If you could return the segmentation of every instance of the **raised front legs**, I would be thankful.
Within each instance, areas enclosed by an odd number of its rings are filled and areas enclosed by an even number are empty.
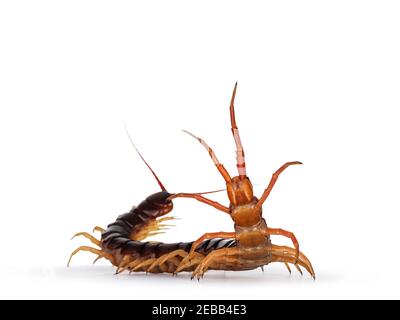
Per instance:
[[[294,161],[292,162],[288,162],[281,166],[272,176],[268,186],[264,191],[262,195],[258,201],[256,205],[256,209],[260,209],[272,190],[280,174],[288,167],[292,165],[301,165],[302,163],[298,161]]]

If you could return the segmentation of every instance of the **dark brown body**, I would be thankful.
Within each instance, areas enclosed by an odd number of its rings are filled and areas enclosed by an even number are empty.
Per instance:
[[[150,221],[157,219],[172,210],[172,202],[166,199],[172,195],[164,191],[149,196],[136,207],[133,207],[131,211],[118,217],[115,222],[111,223],[102,234],[101,239],[101,246],[104,251],[114,256],[116,267],[120,264],[124,257],[129,256],[132,261],[137,260],[144,260],[157,258],[177,250],[182,250],[188,253],[192,246],[193,242],[187,242],[169,243],[146,241],[147,242],[132,240],[139,231],[146,227]],[[201,245],[196,248],[196,252],[205,255],[210,252],[222,248],[231,247],[236,245],[235,239],[219,239],[211,239],[204,241]],[[176,270],[171,265],[168,270],[172,272]],[[152,272],[162,271],[158,269]]]
[[[128,269],[131,271],[145,271],[155,273],[163,272],[174,273],[184,256],[184,252],[189,253],[194,242],[186,242],[168,243],[149,241],[141,241],[135,240],[140,233],[147,228],[157,222],[157,219],[165,215],[171,211],[173,207],[172,201],[167,199],[172,195],[165,191],[162,191],[149,196],[138,205],[134,207],[127,213],[121,215],[102,232],[101,236],[101,240],[92,241],[100,247],[99,249],[91,248],[101,257],[108,259],[111,263],[119,268],[118,272]],[[199,257],[204,257],[214,250],[225,248],[236,247],[236,239],[226,239],[216,238],[203,241],[195,250]],[[182,251],[182,256],[175,256],[149,270],[150,264],[159,258],[176,251]],[[81,250],[94,252],[92,250],[86,250],[87,247],[79,247],[71,256]],[[85,233],[80,233],[76,235],[83,235],[90,239],[95,240]],[[188,267],[186,271],[192,271],[195,265]],[[139,266],[139,268],[133,269],[129,265]],[[144,266],[140,267],[141,262],[145,262]]]

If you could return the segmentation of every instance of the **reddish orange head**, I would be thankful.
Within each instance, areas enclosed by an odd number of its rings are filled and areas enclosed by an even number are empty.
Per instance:
[[[246,174],[246,170],[245,155],[235,117],[234,102],[236,94],[237,84],[236,82],[233,92],[229,109],[230,109],[231,130],[236,146],[236,164],[239,175],[232,178],[224,166],[219,161],[214,152],[207,144],[204,140],[187,131],[183,131],[196,139],[206,148],[211,158],[225,181],[228,195],[231,205],[234,206],[246,205],[254,201],[253,190],[252,184]]]
[[[236,206],[245,205],[253,201],[254,196],[253,193],[253,187],[251,182],[247,176],[236,176],[231,179],[231,181],[226,183],[228,197],[232,205]]]
[[[239,175],[232,178],[226,169],[223,164],[221,164],[213,151],[204,140],[187,131],[183,131],[196,139],[205,147],[218,170],[226,182],[226,187],[231,206],[239,206],[248,204],[254,201],[253,187],[246,173],[245,155],[235,117],[234,103],[237,87],[237,83],[236,83],[233,91],[229,109],[230,111],[231,129],[236,147],[236,165]]]

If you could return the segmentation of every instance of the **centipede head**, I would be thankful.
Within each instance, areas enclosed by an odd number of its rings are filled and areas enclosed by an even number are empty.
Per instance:
[[[158,212],[158,216],[161,216],[166,214],[173,210],[173,204],[171,200],[169,198],[173,194],[171,194],[165,190],[163,190],[163,191],[155,193],[147,197],[146,200],[150,205],[156,207],[153,209]]]
[[[253,201],[254,197],[252,184],[250,180],[247,176],[243,177],[244,176],[234,176],[230,181],[226,183],[227,193],[229,199],[231,203],[236,206],[243,205],[247,204]]]

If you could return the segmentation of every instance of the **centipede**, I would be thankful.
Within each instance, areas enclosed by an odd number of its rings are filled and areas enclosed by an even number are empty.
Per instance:
[[[81,236],[87,238],[93,246],[81,246],[72,252],[68,261],[68,267],[74,255],[81,251],[87,251],[96,255],[95,261],[105,258],[116,268],[116,274],[123,272],[169,273],[173,275],[183,272],[191,272],[191,279],[200,280],[208,270],[241,271],[258,269],[273,263],[282,263],[291,274],[290,264],[303,276],[303,267],[315,281],[315,273],[311,262],[300,249],[299,243],[293,232],[278,228],[270,228],[263,217],[262,206],[269,196],[281,173],[289,167],[303,164],[299,161],[286,162],[273,173],[267,186],[259,198],[254,195],[253,186],[246,172],[245,154],[235,116],[235,101],[237,86],[236,81],[232,94],[229,106],[231,129],[236,148],[236,164],[238,175],[231,177],[228,171],[218,159],[212,148],[201,138],[186,130],[184,132],[198,141],[206,150],[225,183],[225,189],[195,193],[170,193],[137,148],[128,132],[128,136],[134,148],[155,179],[161,190],[149,196],[128,212],[117,217],[106,229],[96,226],[92,232],[98,231],[101,235],[99,239],[87,232],[78,232],[73,237]],[[169,222],[175,218],[168,215],[173,209],[173,201],[179,198],[188,198],[196,200],[230,216],[233,222],[233,231],[208,232],[190,242],[167,243],[147,240],[150,237],[156,235],[170,227]],[[204,196],[210,193],[226,191],[230,205],[226,206]],[[282,236],[288,238],[293,246],[276,245],[272,243],[271,236]]]

